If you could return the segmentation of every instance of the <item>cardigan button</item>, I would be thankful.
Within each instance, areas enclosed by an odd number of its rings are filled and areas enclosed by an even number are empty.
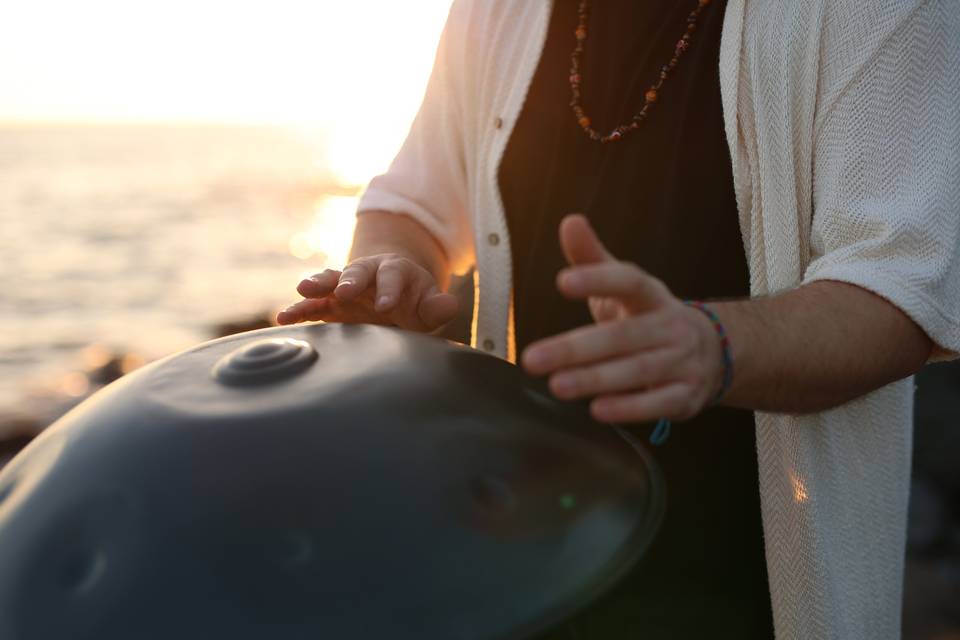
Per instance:
[[[495,348],[495,344],[493,340],[488,338],[484,339],[482,345],[483,349],[489,352],[493,351]]]
[[[496,233],[490,233],[487,238],[488,243],[492,246],[497,246],[500,242],[500,236]]]
[[[504,123],[502,118],[500,117],[496,117],[494,121],[494,126],[497,130],[502,128]]]

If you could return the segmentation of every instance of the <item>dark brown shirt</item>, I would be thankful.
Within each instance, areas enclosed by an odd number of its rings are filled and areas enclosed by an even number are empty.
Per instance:
[[[729,151],[724,135],[718,66],[720,38],[725,2],[715,0],[702,13],[691,46],[661,91],[659,99],[643,127],[615,144],[603,145],[586,138],[570,109],[569,69],[577,18],[577,0],[556,0],[543,54],[498,174],[511,237],[518,354],[530,342],[593,322],[584,304],[565,300],[555,289],[556,272],[566,265],[557,240],[558,223],[567,212],[585,212],[609,249],[620,258],[633,261],[665,282],[678,297],[700,299],[748,296],[749,278],[738,221]],[[667,478],[667,514],[657,538],[644,559],[620,586],[548,637],[613,640],[629,638],[773,638],[761,524],[753,416],[748,410],[709,409],[696,419],[674,426],[670,440],[653,451]],[[582,66],[582,104],[601,134],[628,120],[644,103],[644,94],[672,54],[695,2],[671,0],[593,0]],[[648,434],[652,425],[633,425],[639,433]]]

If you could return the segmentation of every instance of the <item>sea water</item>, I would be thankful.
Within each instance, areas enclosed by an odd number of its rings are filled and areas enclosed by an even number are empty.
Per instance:
[[[0,126],[0,415],[24,411],[44,415],[45,392],[89,360],[91,346],[104,352],[134,353],[147,361],[207,340],[215,324],[271,312],[298,298],[294,289],[299,278],[345,257],[356,200],[334,185],[325,169],[322,137],[302,132],[262,127],[109,125]],[[75,383],[65,390],[77,396],[84,392]]]

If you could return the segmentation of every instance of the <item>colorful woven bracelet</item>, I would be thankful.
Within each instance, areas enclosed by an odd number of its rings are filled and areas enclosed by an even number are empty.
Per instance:
[[[729,339],[725,328],[718,316],[712,309],[702,302],[694,300],[683,300],[684,304],[693,307],[708,317],[721,341],[723,364],[724,368],[721,387],[712,401],[714,405],[720,402],[731,386],[733,378],[733,361]],[[671,421],[666,418],[660,418],[653,430],[649,439],[650,443],[656,446],[662,445],[669,438],[672,428]]]
[[[721,340],[723,366],[724,366],[722,381],[720,388],[712,402],[714,404],[719,403],[729,389],[732,383],[734,370],[734,365],[731,351],[729,338],[726,329],[717,315],[712,309],[702,302],[694,300],[684,300],[685,304],[696,309],[707,316]]]

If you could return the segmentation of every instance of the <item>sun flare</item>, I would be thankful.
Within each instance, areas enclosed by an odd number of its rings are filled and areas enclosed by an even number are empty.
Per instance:
[[[413,3],[390,0],[263,0],[240,3],[223,0],[148,2],[102,0],[74,3],[57,0],[11,3],[0,22],[0,121],[65,122],[178,121],[266,123],[323,130],[327,140],[324,170],[345,184],[361,186],[386,167],[406,133],[423,94],[437,44],[451,0],[419,0]]]
[[[276,241],[309,272],[344,266],[354,230],[357,195],[373,176],[385,170],[405,137],[425,91],[439,39],[452,0],[348,0],[255,0],[239,3],[226,0],[177,0],[130,2],[126,0],[34,0],[6,5],[0,25],[0,124],[47,124],[196,123],[202,125],[275,125],[308,149],[289,169],[288,181],[304,180],[315,193],[293,215],[278,208],[274,224],[240,233],[261,234],[248,240],[271,244],[270,231],[283,228]],[[163,157],[165,148],[216,143],[198,136],[188,144],[153,134],[143,144]],[[107,127],[97,134],[107,157],[122,146],[115,128]],[[240,145],[237,157],[224,162],[224,175],[245,171],[247,148]],[[83,381],[75,375],[64,380],[65,390],[76,395],[84,392]],[[251,191],[257,189],[256,180],[275,180],[265,169],[263,174],[251,173]],[[80,160],[82,183],[95,174]],[[275,148],[254,149],[263,155],[265,168]],[[198,158],[185,158],[182,166],[191,172]],[[246,128],[223,127],[243,138]],[[223,144],[222,154],[234,153],[230,144]],[[197,226],[206,213],[198,209]],[[61,180],[57,193],[65,197]],[[101,189],[93,179],[88,187]]]
[[[289,246],[291,254],[298,258],[321,264],[326,268],[342,269],[347,260],[350,242],[355,224],[355,213],[358,199],[354,197],[340,196],[331,196],[323,199],[318,204],[311,225],[307,230],[294,234],[290,239]]]

